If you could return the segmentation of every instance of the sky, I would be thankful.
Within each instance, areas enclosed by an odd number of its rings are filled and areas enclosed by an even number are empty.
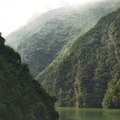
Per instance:
[[[81,5],[92,2],[99,1],[101,0],[0,0],[0,32],[2,32],[2,36],[4,37],[8,35],[11,32],[26,24],[27,21],[36,13],[41,13],[41,14],[46,12],[52,9],[55,9],[62,6],[75,6],[79,4]]]

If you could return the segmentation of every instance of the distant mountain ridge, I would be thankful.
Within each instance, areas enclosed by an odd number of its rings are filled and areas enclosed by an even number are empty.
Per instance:
[[[63,61],[58,64],[58,66],[54,67],[54,69],[46,75],[43,81],[43,85],[49,90],[57,95],[58,95],[59,99],[58,105],[61,106],[77,107],[92,108],[102,108],[100,107],[107,108],[120,109],[120,7],[118,10],[110,13],[106,16],[101,18],[95,26],[94,28],[93,28],[82,36],[76,41],[74,43],[71,48],[69,53]]]
[[[42,15],[27,25],[19,29],[6,37],[7,43],[8,44],[13,47],[20,53],[22,57],[22,61],[23,61],[29,64],[30,70],[33,75],[36,76],[37,79],[42,81],[42,80],[46,73],[47,73],[58,64],[58,62],[62,60],[69,50],[70,46],[73,44],[76,39],[95,25],[98,20],[109,12],[113,10],[114,10],[120,6],[120,2],[112,1],[106,1],[98,3],[94,5],[90,5],[85,8],[80,8],[76,9],[70,8],[61,8],[54,10],[48,12]]]

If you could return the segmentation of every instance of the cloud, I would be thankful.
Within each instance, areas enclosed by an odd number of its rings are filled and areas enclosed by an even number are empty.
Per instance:
[[[99,1],[106,1],[104,0],[3,0],[1,1],[0,12],[0,16],[1,14],[0,21],[0,31],[3,31],[3,34],[6,35],[10,32],[21,26],[25,24],[29,18],[31,18],[32,15],[39,12],[42,13],[47,12],[48,10],[57,8],[61,6],[69,6],[78,5],[82,4],[80,5],[87,3]]]
[[[91,3],[101,1],[106,1],[104,0],[62,0],[63,5],[67,6],[66,5],[72,6],[79,5],[83,5],[87,3]]]

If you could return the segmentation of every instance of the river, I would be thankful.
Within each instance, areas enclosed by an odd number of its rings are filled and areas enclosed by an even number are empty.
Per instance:
[[[120,110],[108,109],[97,109],[91,108],[93,109],[89,108],[76,108],[68,107],[70,108],[66,107],[59,107],[55,109],[58,111],[59,115],[59,120],[120,120]]]

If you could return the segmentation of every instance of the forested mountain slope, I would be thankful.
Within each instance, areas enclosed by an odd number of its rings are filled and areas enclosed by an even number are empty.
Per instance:
[[[94,28],[89,31],[77,40],[71,47],[69,55],[61,62],[60,62],[58,66],[46,76],[43,82],[43,84],[46,88],[52,92],[54,92],[59,98],[59,103],[57,103],[61,106],[66,106],[87,107],[92,107],[115,108],[120,108],[120,8],[116,11],[111,13],[106,16],[101,18]]]
[[[120,6],[120,2],[116,1],[105,0],[105,1],[99,3],[91,4],[87,5],[83,7],[73,8],[61,8],[54,10],[48,12],[42,15],[25,26],[24,26],[6,37],[7,40],[9,45],[13,47],[20,53],[22,57],[22,61],[26,62],[30,66],[30,70],[33,75],[38,77],[36,78],[39,80],[45,76],[47,70],[47,72],[57,64],[67,53],[67,52],[74,41],[80,36],[87,31],[92,28],[101,17],[105,15],[109,12],[113,10],[114,10]]]
[[[55,96],[47,92],[46,91],[38,82],[34,80],[32,76],[29,74],[29,70],[26,64],[21,63],[21,60],[20,55],[11,48],[9,46],[5,46],[4,43],[5,42],[4,38],[0,36],[0,120],[56,120],[58,117],[58,115],[54,108],[54,103],[56,99]]]

